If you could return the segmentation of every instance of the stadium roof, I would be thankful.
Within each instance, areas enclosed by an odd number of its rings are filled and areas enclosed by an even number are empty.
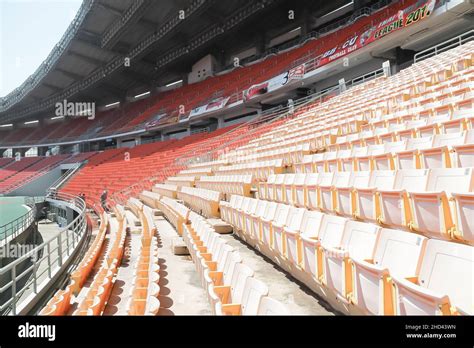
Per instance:
[[[18,120],[50,111],[56,102],[64,100],[94,101],[101,105],[118,100],[124,100],[128,93],[150,90],[153,86],[169,83],[189,72],[192,65],[204,55],[211,53],[217,57],[227,54],[233,50],[244,49],[254,45],[266,35],[277,35],[302,23],[306,23],[347,4],[348,0],[335,0],[330,2],[319,0],[234,0],[230,1],[204,0],[85,0],[63,37],[40,67],[20,86],[4,98],[0,98],[0,118],[2,122]],[[288,10],[294,10],[295,19],[289,20]],[[128,58],[131,66],[125,66]],[[363,4],[371,1],[358,1]]]

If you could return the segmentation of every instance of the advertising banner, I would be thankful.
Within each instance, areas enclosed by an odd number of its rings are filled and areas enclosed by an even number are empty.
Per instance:
[[[161,119],[167,115],[165,114],[158,114],[150,121],[145,124],[145,129],[149,130],[155,127],[159,124]]]
[[[305,72],[305,68],[304,64],[296,67],[289,70],[288,71],[259,84],[253,85],[249,88],[243,92],[243,97],[244,101],[249,100],[259,95],[274,91],[286,85],[295,80],[299,80],[303,78]]]
[[[225,107],[229,99],[229,97],[224,97],[226,98],[219,98],[214,100],[209,103],[195,108],[190,112],[189,117],[190,118],[199,115],[219,110]]]
[[[430,16],[434,9],[436,0],[421,0],[401,10],[396,14],[379,22],[362,32],[356,33],[339,44],[322,54],[316,64],[316,67],[322,66],[357,50],[394,32],[418,22]]]

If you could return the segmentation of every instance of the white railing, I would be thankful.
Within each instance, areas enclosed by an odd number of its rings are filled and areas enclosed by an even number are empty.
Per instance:
[[[70,262],[72,256],[85,235],[87,230],[86,207],[85,202],[81,199],[75,196],[61,193],[62,194],[49,193],[46,199],[65,202],[78,213],[77,217],[67,226],[60,231],[56,236],[46,241],[20,256],[10,263],[0,269],[0,313],[4,315],[10,314],[15,315],[28,305],[31,300],[51,285],[51,280],[58,276],[64,265]]]
[[[461,45],[466,43],[474,39],[474,29],[473,29],[453,38],[447,40],[429,48],[419,52],[414,55],[414,64],[420,61],[437,55],[441,53]]]

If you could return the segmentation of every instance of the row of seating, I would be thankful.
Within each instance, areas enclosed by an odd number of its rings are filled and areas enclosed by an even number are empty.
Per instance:
[[[222,315],[283,315],[289,313],[284,305],[268,296],[269,290],[265,283],[253,277],[254,271],[242,262],[242,258],[236,250],[225,242],[203,218],[197,214],[192,212],[190,216],[190,224],[183,226],[183,238],[195,264],[203,286],[207,291],[213,314]]]
[[[337,137],[335,144],[342,148],[347,148],[349,144],[366,146],[375,143],[379,143],[383,141],[396,141],[439,134],[447,134],[465,131],[472,128],[473,120],[473,109],[459,110],[450,118],[446,115],[428,118],[412,119],[413,115],[398,116],[395,120],[389,119],[383,119],[381,128],[369,123],[364,126],[372,126],[372,129]]]
[[[371,130],[358,133],[354,133],[338,137],[335,143],[329,146],[329,151],[340,149],[349,149],[355,146],[359,147],[383,143],[389,141],[398,141],[416,138],[421,138],[441,134],[448,134],[462,132],[472,129],[474,117],[472,115],[473,109],[462,110],[462,115],[466,117],[450,119],[445,116],[441,116],[431,119],[417,119],[406,121],[399,123],[392,123],[386,128],[377,128],[373,131]],[[397,120],[399,121],[405,117],[410,117],[410,115],[398,117]],[[391,120],[385,120],[387,123]]]
[[[215,175],[252,175],[256,181],[262,181],[266,180],[269,175],[274,174],[282,173],[284,168],[283,167],[283,160],[279,159],[277,160],[273,160],[250,163],[244,163],[225,166],[221,166],[215,171]]]
[[[85,282],[89,276],[94,266],[95,266],[103,248],[104,242],[108,227],[108,216],[104,211],[101,215],[101,219],[99,229],[93,241],[89,247],[86,253],[79,264],[73,272],[72,272],[70,277],[73,282],[74,280],[73,294],[77,295],[82,288]]]
[[[73,313],[73,315],[101,315],[107,303],[114,284],[117,271],[123,257],[126,234],[126,224],[124,207],[116,204],[114,211],[115,218],[118,222],[117,226],[110,226],[117,228],[112,235],[114,239],[110,241],[110,245],[104,256],[104,261],[94,277],[86,295]]]
[[[208,176],[213,175],[212,167],[202,166],[201,167],[193,168],[182,170],[178,173],[178,176],[193,176],[197,179],[198,179],[203,176]]]
[[[473,246],[427,238],[417,234],[382,227],[337,216],[276,203],[244,198],[248,203],[239,207],[235,205],[236,199],[230,203],[222,202],[221,207],[223,219],[233,225],[236,232],[250,244],[259,246],[259,250],[311,287],[321,293],[335,306],[346,313],[399,315],[426,314],[474,314],[472,297],[473,289],[471,279]]]
[[[293,165],[294,171],[298,173],[315,173],[339,171],[349,171],[411,169],[450,168],[455,167],[460,168],[474,166],[474,129],[461,133],[453,133],[386,143],[361,147],[353,147],[352,149],[331,151],[304,156],[303,161]]]
[[[162,196],[159,194],[155,192],[147,191],[142,191],[139,195],[139,199],[145,204],[152,208],[157,209],[159,209],[159,205],[158,203]]]
[[[177,176],[175,177],[168,177],[166,180],[165,184],[172,185],[179,187],[193,187],[197,178],[194,176]]]
[[[337,172],[314,174],[282,174],[272,177],[265,183],[258,183],[258,198],[288,204],[313,210],[325,211],[330,213],[403,229],[408,229],[439,238],[448,238],[469,243],[474,243],[474,227],[469,216],[474,205],[474,179],[473,168],[452,168],[448,169],[381,171]]]
[[[163,197],[157,201],[158,209],[161,210],[169,222],[176,228],[178,235],[182,236],[183,232],[183,224],[189,223],[188,222],[190,210],[182,204],[179,204],[177,201],[167,197]]]
[[[71,300],[72,296],[77,295],[82,288],[86,280],[89,276],[100,255],[103,245],[108,225],[107,215],[102,211],[99,229],[93,241],[77,266],[75,270],[71,273],[69,282],[65,289],[59,289],[39,312],[39,315],[67,315],[71,305]]]
[[[164,196],[175,199],[177,196],[178,187],[177,185],[169,184],[155,184],[152,189],[153,192],[158,194]]]
[[[270,161],[276,159],[281,159],[284,166],[290,165],[293,163],[301,161],[305,155],[309,154],[311,150],[309,142],[305,143],[286,147],[278,146],[274,149],[269,151],[236,156],[233,159],[233,163],[249,163],[257,162]],[[221,170],[222,166],[218,169]]]
[[[217,191],[226,194],[236,194],[244,196],[250,196],[252,187],[253,179],[253,175],[227,175],[225,176],[201,176],[199,180],[200,181],[196,181],[195,186],[198,188],[202,188]]]
[[[75,286],[75,282],[72,278],[65,289],[61,289],[55,292],[55,293],[42,309],[39,313],[39,315],[44,316],[62,316],[66,315],[70,309],[71,301],[73,294]]]
[[[445,82],[454,93],[462,92],[461,96],[455,95],[459,102],[456,106],[459,110],[455,110],[450,114],[440,114],[436,119],[430,116],[429,105],[423,104],[415,107],[407,106],[403,109],[398,107],[399,103],[395,103],[390,111],[387,106],[391,99],[406,95],[406,89],[413,85],[424,84],[425,78],[414,76],[413,81],[408,81],[408,85],[390,85],[389,90],[395,89],[394,93],[386,94],[387,86],[382,86],[384,81],[395,80],[397,75],[389,79],[370,82],[371,86],[364,91],[355,87],[346,93],[316,108],[311,112],[304,113],[293,120],[267,134],[232,153],[225,155],[228,157],[240,155],[248,155],[250,150],[258,153],[274,149],[279,149],[293,145],[309,143],[311,151],[322,149],[326,147],[334,146],[330,149],[338,149],[337,138],[347,134],[356,139],[360,137],[359,133],[366,123],[388,114],[391,119],[383,120],[395,128],[391,132],[398,130],[403,138],[412,136],[412,130],[402,133],[406,126],[398,124],[409,121],[413,122],[409,127],[419,127],[428,126],[428,123],[446,122],[445,127],[446,132],[461,131],[469,128],[472,106],[472,86],[468,73],[461,75],[452,75],[449,80]],[[388,140],[395,134],[384,135],[384,130],[380,129],[377,134],[373,133],[362,133],[368,144],[376,143],[380,138]],[[375,95],[376,102],[365,103],[354,99],[355,96],[363,100],[359,94],[361,92],[372,95],[367,100],[373,100]],[[371,90],[378,82],[381,86],[380,92]],[[429,125],[431,134],[435,133],[436,128],[433,129],[433,125]],[[424,120],[412,120],[418,117],[424,118]],[[345,141],[346,147],[353,145]],[[318,110],[324,114],[318,115]],[[360,141],[359,146],[364,145]]]
[[[138,260],[134,266],[133,281],[133,285],[130,289],[129,299],[127,307],[129,315],[157,315],[160,308],[160,302],[158,298],[160,291],[159,283],[160,279],[160,268],[158,262],[158,247],[156,233],[156,229],[152,226],[154,225],[152,215],[148,207],[144,205],[136,199],[130,198],[128,204],[132,210],[141,221],[142,230],[140,247],[138,251]]]
[[[177,196],[178,199],[182,200],[193,210],[201,213],[207,217],[220,217],[219,208],[219,203],[223,197],[221,193],[217,191],[214,191],[201,188],[187,187],[182,187],[180,191],[178,191]]]

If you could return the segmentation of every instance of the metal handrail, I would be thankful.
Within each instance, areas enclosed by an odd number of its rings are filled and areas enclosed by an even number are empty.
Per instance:
[[[68,170],[59,178],[52,184],[50,186],[48,190],[56,190],[69,178],[83,165],[80,163],[77,164]]]
[[[47,198],[66,202],[70,204],[78,214],[76,218],[64,228],[54,237],[46,241],[41,244],[0,269],[0,279],[5,279],[9,275],[11,279],[0,287],[0,298],[9,298],[0,305],[0,313],[17,315],[19,309],[23,304],[23,296],[26,290],[31,289],[37,295],[43,285],[57,275],[61,268],[75,251],[87,230],[86,207],[85,203],[81,198],[68,194],[62,193],[48,192]],[[29,266],[24,269],[25,265]],[[20,283],[24,281],[24,285]]]
[[[381,76],[384,76],[384,72],[383,68],[381,68],[357,77],[347,82],[346,84],[348,87],[352,87],[357,85],[368,81]]]
[[[26,213],[12,221],[4,225],[0,226],[0,245],[8,238],[14,239],[25,230],[34,222],[36,215],[36,210],[35,201],[30,201],[32,200],[25,199],[25,203],[30,209]]]
[[[474,28],[462,34],[442,42],[436,45],[419,52],[414,55],[414,64],[420,61],[437,55],[453,48],[461,45],[474,39]]]

